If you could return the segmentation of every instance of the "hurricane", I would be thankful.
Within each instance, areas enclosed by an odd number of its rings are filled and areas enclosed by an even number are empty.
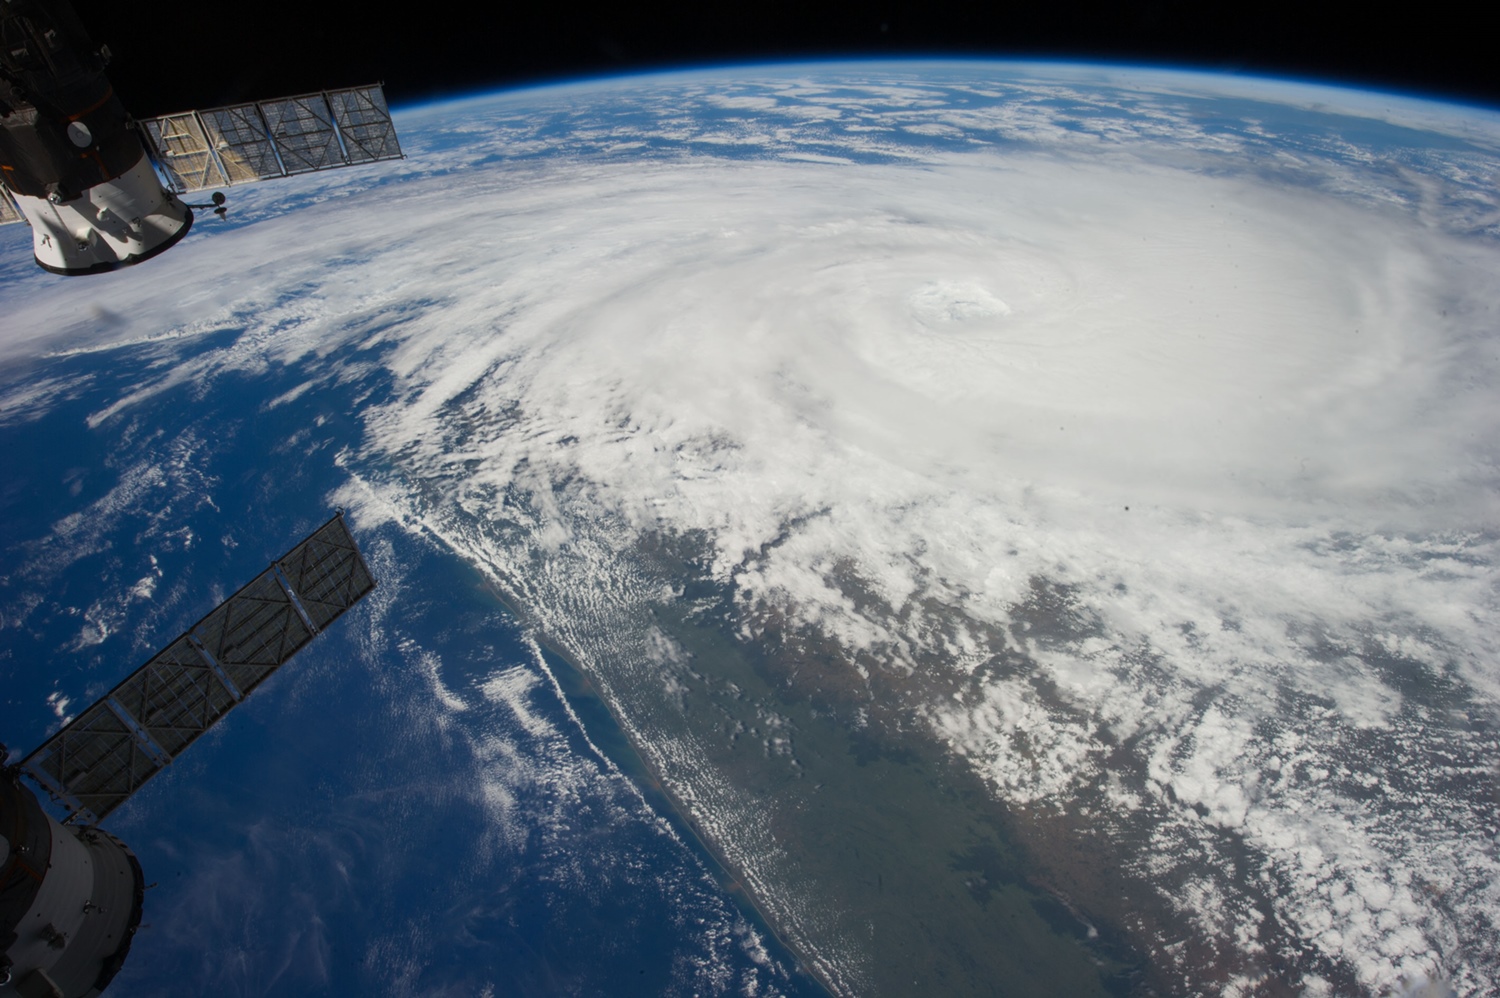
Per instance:
[[[470,564],[535,642],[535,658],[457,693],[432,678],[434,717],[550,689],[544,649],[587,677],[647,773],[751,906],[832,994],[903,994],[909,968],[927,958],[955,973],[952,993],[982,992],[1018,958],[989,920],[1012,907],[1114,972],[1172,993],[1392,994],[1428,986],[1476,996],[1500,987],[1497,828],[1497,505],[1500,117],[1289,83],[1084,67],[946,63],[757,68],[510,93],[400,112],[406,162],[240,193],[224,231],[203,224],[170,257],[55,300],[7,274],[0,351],[50,372],[6,389],[5,419],[20,427],[83,383],[73,364],[127,354],[149,359],[138,381],[90,399],[88,432],[117,434],[151,406],[274,374],[276,389],[250,404],[269,419],[323,396],[345,400],[345,426],[286,441],[337,470],[327,493],[360,530],[417,538]],[[926,888],[901,884],[892,872],[927,860],[944,869]],[[486,812],[509,828],[500,770]],[[920,946],[907,937],[929,916],[938,927]]]

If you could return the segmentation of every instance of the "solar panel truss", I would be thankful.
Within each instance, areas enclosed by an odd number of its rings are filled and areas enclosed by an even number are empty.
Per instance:
[[[339,513],[162,650],[25,759],[21,765],[69,814],[69,823],[96,824],[121,804],[336,618],[376,587],[376,583]]]
[[[256,103],[247,103],[197,112],[209,141],[230,183],[245,183],[284,175],[266,123]]]
[[[142,120],[139,125],[154,158],[175,191],[179,193],[403,157],[381,86],[377,84],[189,112]]]
[[[329,91],[326,95],[344,142],[347,160],[351,164],[402,158],[402,154],[388,107],[381,86],[375,85]]]
[[[0,225],[21,222],[24,218],[14,203],[9,190],[4,185],[0,183]]]
[[[202,123],[194,111],[145,120],[140,123],[158,164],[164,169],[174,190],[183,192],[227,184],[228,179],[211,148]]]
[[[359,550],[340,517],[335,517],[281,558],[276,567],[283,575],[289,588],[296,594],[314,630],[321,630],[376,586],[375,582]]]
[[[262,102],[260,108],[278,151],[284,171],[289,175],[325,169],[343,164],[343,158],[329,106],[323,94],[311,94],[281,100]]]

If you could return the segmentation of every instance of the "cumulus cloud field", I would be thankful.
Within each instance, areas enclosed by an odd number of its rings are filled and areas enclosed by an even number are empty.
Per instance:
[[[364,437],[348,442],[350,468],[389,461],[392,478],[357,469],[343,496],[365,522],[385,518],[439,536],[481,563],[589,668],[610,628],[661,593],[629,582],[630,546],[652,532],[708,538],[712,576],[733,588],[748,642],[768,612],[837,643],[853,668],[941,672],[957,694],[904,706],[1010,804],[1034,813],[1086,811],[1129,856],[1128,871],[1238,967],[1224,993],[1252,993],[1269,966],[1295,967],[1299,988],[1332,993],[1343,979],[1380,994],[1440,981],[1474,996],[1500,988],[1500,867],[1494,799],[1500,744],[1496,612],[1500,226],[1493,193],[1500,134],[1494,115],[1249,81],[971,67],[938,84],[920,70],[855,68],[663,80],[415,110],[399,118],[411,158],[399,167],[244,191],[235,230],[197,233],[161,261],[55,299],[38,276],[6,274],[2,350],[16,358],[52,351],[161,349],[160,375],[93,416],[103,422],[170,386],[278,365],[307,369],[306,390],[384,370],[395,388],[359,411]],[[3,412],[19,420],[67,386],[43,379],[6,397]],[[754,852],[727,819],[716,826],[727,854],[753,869]],[[1057,593],[1056,627],[1033,627],[1037,591]],[[233,342],[177,358],[177,346],[231,328]],[[1191,978],[1191,960],[1157,939],[1155,957]],[[997,640],[1030,663],[1022,671],[996,669]],[[504,521],[504,543],[472,524]],[[850,600],[851,577],[875,598]]]

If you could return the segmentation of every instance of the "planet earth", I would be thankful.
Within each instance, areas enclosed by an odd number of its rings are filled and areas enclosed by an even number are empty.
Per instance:
[[[396,109],[406,159],[230,189],[227,219],[202,215],[184,242],[157,259],[110,275],[62,280],[34,267],[24,225],[0,229],[0,732],[16,760],[340,507],[380,587],[105,823],[137,851],[149,882],[144,923],[111,994],[670,995],[1500,995],[1500,399],[1500,115],[1490,109],[1298,81],[1114,66],[936,61],[745,66],[575,82]]]

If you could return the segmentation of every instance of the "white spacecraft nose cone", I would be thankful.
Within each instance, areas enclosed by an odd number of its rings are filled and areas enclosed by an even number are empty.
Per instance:
[[[82,121],[73,121],[67,126],[66,133],[74,145],[80,148],[87,148],[93,141],[91,130]]]

